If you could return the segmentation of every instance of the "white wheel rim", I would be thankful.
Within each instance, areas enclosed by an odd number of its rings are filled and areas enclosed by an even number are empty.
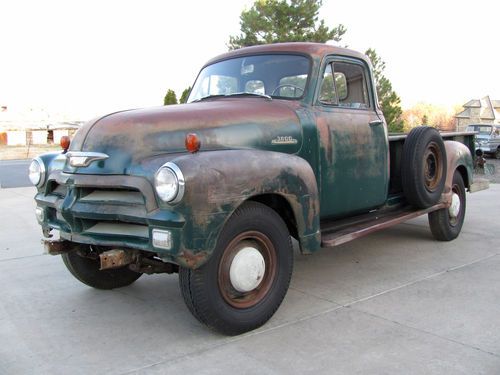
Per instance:
[[[460,212],[460,205],[461,205],[459,196],[455,193],[453,193],[452,197],[452,201],[450,206],[449,209],[449,216],[454,219],[457,218]]]
[[[230,270],[230,281],[235,290],[242,293],[250,292],[259,286],[263,279],[265,272],[265,260],[261,253],[256,249],[252,247],[244,247],[235,255],[231,263]]]

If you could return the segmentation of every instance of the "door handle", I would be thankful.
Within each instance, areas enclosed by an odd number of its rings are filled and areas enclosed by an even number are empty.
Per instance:
[[[383,121],[382,123],[382,120],[381,120],[377,119],[379,120],[374,120],[369,122],[369,125],[372,127],[382,125]]]

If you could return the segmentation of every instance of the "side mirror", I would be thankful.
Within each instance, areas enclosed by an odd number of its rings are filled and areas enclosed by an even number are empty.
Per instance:
[[[345,77],[344,73],[339,72],[335,72],[334,74],[335,84],[337,90],[337,94],[339,101],[341,101],[345,100],[348,96],[348,89],[346,75]]]

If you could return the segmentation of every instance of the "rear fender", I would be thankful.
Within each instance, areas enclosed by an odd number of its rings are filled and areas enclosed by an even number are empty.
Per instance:
[[[458,169],[462,175],[466,187],[468,190],[473,182],[473,163],[471,154],[469,148],[460,142],[452,141],[444,141],[447,157],[447,175],[443,195],[449,198],[451,201],[451,191],[454,172]],[[445,199],[447,202],[448,198]]]

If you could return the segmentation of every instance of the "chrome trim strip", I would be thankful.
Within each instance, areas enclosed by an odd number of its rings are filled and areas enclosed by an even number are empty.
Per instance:
[[[75,167],[85,167],[89,166],[93,162],[99,160],[104,160],[110,157],[106,154],[97,152],[84,152],[72,151],[66,153],[66,157],[69,162],[70,166]]]
[[[36,185],[34,185],[38,188],[39,188],[43,187],[46,181],[46,178],[47,170],[43,161],[40,157],[35,157],[33,160],[37,162],[39,164],[40,170],[40,179]]]

